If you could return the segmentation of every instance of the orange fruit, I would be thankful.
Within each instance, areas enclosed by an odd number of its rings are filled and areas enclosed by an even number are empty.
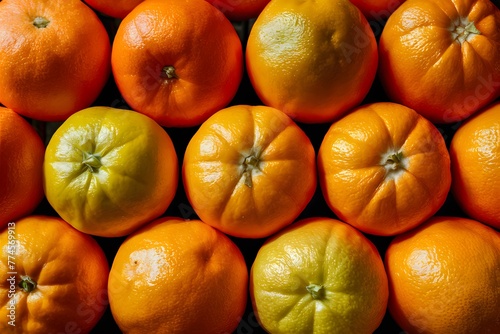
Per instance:
[[[235,95],[242,77],[243,68],[242,44],[233,26],[221,12],[204,0],[152,0],[141,3],[121,22],[114,39],[112,53],[112,68],[117,86],[126,102],[135,110],[149,116],[163,126],[184,127],[199,125],[212,114],[229,103]]]
[[[2,162],[0,166],[0,229],[4,227],[8,222],[21,217],[30,213],[35,209],[42,199],[44,195],[42,181],[42,168],[45,149],[43,142],[35,130],[29,123],[16,113],[9,109],[0,107],[0,154]]]
[[[0,333],[10,334],[87,333],[97,324],[107,307],[108,303],[106,289],[109,267],[104,252],[93,238],[74,229],[60,218],[44,216],[29,216],[11,223],[0,232],[1,257],[0,266],[0,317]]]
[[[500,290],[499,286],[500,270],[500,234],[492,229],[476,221],[463,218],[449,217],[435,217],[416,229],[395,238],[389,246],[385,255],[385,262],[390,286],[389,309],[391,314],[404,331],[410,333],[497,333],[500,322]]]
[[[380,102],[359,107],[330,127],[323,140],[318,153],[318,163],[320,182],[324,197],[328,205],[339,218],[367,233],[381,235],[395,235],[416,227],[438,211],[446,199],[451,183],[450,160],[444,139],[435,126],[413,110],[398,104]]]
[[[178,169],[176,152],[169,136],[158,124],[148,117],[137,112],[106,107],[92,107],[80,111],[71,116],[57,129],[47,146],[44,164],[44,188],[47,199],[56,212],[65,220],[82,232],[105,237],[115,237],[125,235],[164,213],[173,199],[177,188]]]
[[[206,0],[220,10],[227,18],[233,21],[237,21],[248,20],[256,17],[260,14],[263,9],[271,0]]]
[[[114,319],[124,334],[173,333],[188,333],[192,334],[229,333],[236,329],[246,307],[248,275],[246,265],[240,250],[227,236],[198,220],[186,221],[178,218],[164,217],[153,222],[131,235],[123,242],[115,256],[110,273],[108,289],[111,309]]]
[[[500,67],[497,62],[500,57],[500,11],[490,0],[468,0],[460,1],[444,0],[439,2],[428,0],[411,0],[404,3],[389,17],[381,36],[379,46],[380,59],[379,74],[382,83],[387,93],[392,100],[410,107],[435,123],[451,123],[465,119],[500,95]]]
[[[315,154],[313,146],[307,136],[292,120],[279,110],[263,106],[248,106],[238,105],[221,110],[205,121],[191,139],[186,149],[182,168],[184,185],[187,196],[194,210],[202,221],[232,236],[248,238],[259,238],[267,236],[289,224],[302,212],[312,197],[316,188]]]
[[[312,333],[316,334],[351,333],[372,333],[381,323],[386,311],[388,296],[388,283],[382,260],[376,248],[363,234],[352,227],[337,220],[326,218],[310,218],[298,222],[286,228],[266,241],[257,254],[250,273],[250,293],[254,310],[261,326],[269,333]]]
[[[386,20],[405,0],[350,0],[350,2],[357,6],[366,17],[370,19]]]
[[[457,130],[451,142],[450,149],[452,176],[452,190],[455,198],[462,209],[472,218],[500,229],[500,103],[497,102],[489,106],[470,119]]]
[[[80,1],[53,0],[23,1],[4,0],[0,2],[0,74],[0,102],[7,107],[27,117],[45,121],[62,121],[75,112],[90,105],[97,98],[107,81],[110,71],[110,42],[105,28],[95,13]]]
[[[90,0],[84,0],[90,7],[99,12],[108,16],[122,19],[139,4],[145,0],[142,0]]]
[[[358,9],[347,0],[336,1],[324,0],[273,0],[265,8],[255,21],[248,38],[246,53],[247,69],[253,88],[264,104],[281,110],[297,121],[307,123],[319,123],[332,121],[362,101],[368,92],[375,77],[377,66],[377,47],[374,35],[367,21]]]

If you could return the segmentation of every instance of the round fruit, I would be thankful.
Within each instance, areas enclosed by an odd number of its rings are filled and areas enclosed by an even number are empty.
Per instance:
[[[259,238],[267,236],[289,224],[302,212],[313,196],[316,186],[315,154],[313,146],[304,132],[285,114],[273,108],[262,106],[243,106],[239,105],[223,109],[204,122],[192,138],[186,149],[183,164],[183,178],[185,191],[194,210],[202,221],[230,235],[248,238]]]
[[[318,123],[331,121],[360,103],[368,92],[375,77],[378,59],[376,42],[372,31],[365,18],[358,9],[347,0],[334,1],[328,0],[273,0],[265,8],[255,22],[248,38],[246,56],[248,73],[255,91],[264,104],[281,110],[297,121],[308,123]]]
[[[293,224],[266,241],[259,251],[251,268],[250,281],[250,293],[258,321],[267,332],[275,334],[282,333],[306,333],[323,334],[344,333],[372,333],[380,324],[386,311],[388,296],[388,283],[382,260],[375,246],[361,233],[352,227],[337,220],[325,218],[310,218]]]
[[[104,313],[108,305],[106,285],[109,269],[105,254],[93,238],[74,229],[60,218],[44,216],[29,216],[15,222],[10,222],[0,234],[1,253],[0,270],[0,333],[10,334],[89,333]]]
[[[221,12],[204,0],[152,0],[141,3],[121,22],[114,40],[112,54],[112,68],[116,83],[123,97],[132,108],[151,117],[163,126],[184,127],[199,125],[213,113],[229,104],[238,89],[243,73],[243,59],[241,42],[233,26]]]
[[[104,26],[92,10],[80,1],[55,0],[27,1],[4,0],[0,2],[0,74],[0,103],[27,117],[45,121],[62,121],[75,112],[90,105],[97,98],[107,81],[110,71],[110,41]]]
[[[327,204],[339,218],[367,233],[382,235],[392,235],[404,232],[420,224],[438,211],[446,199],[451,185],[450,158],[442,135],[431,123],[411,109],[397,104],[380,102],[359,107],[343,118],[332,125],[325,136],[318,154],[318,164],[321,187]]]
[[[51,205],[60,216],[80,231],[95,235],[109,237],[123,236],[164,213],[171,202],[176,192],[178,173],[177,157],[172,141],[166,132],[156,123],[148,117],[136,112],[105,107],[93,107],[79,111],[66,120],[56,131],[47,146],[44,164],[44,185],[46,197]]]
[[[500,67],[497,62],[500,57],[500,11],[490,0],[467,0],[461,1],[445,0],[437,2],[430,0],[411,0],[402,4],[389,18],[381,36],[379,45],[380,59],[379,76],[386,91],[392,100],[412,108],[434,123],[450,123],[463,120],[495,99],[500,93]]]
[[[236,329],[246,307],[248,275],[244,258],[236,245],[222,233],[198,220],[187,221],[176,218],[160,218],[133,234],[120,246],[113,263],[110,273],[108,288],[111,310],[114,318],[123,333],[145,334],[154,333],[188,333],[192,334],[229,333]]]
[[[451,143],[450,150],[452,173],[452,190],[455,198],[461,207],[470,217],[500,229],[500,103],[495,103],[485,109],[461,126],[454,135]]]
[[[260,14],[263,9],[271,0],[206,0],[220,10],[227,18],[233,21],[239,21],[248,20],[256,17]]]
[[[357,6],[367,18],[372,19],[379,20],[380,25],[381,24],[386,22],[382,22],[387,19],[405,0],[350,0],[350,2]]]
[[[0,154],[2,162],[0,166],[0,229],[4,227],[8,222],[21,217],[30,213],[34,210],[43,198],[43,181],[42,168],[45,149],[43,142],[35,130],[29,123],[16,113],[9,109],[0,107]]]
[[[497,333],[500,322],[500,291],[499,287],[500,269],[500,234],[492,229],[476,221],[462,218],[446,217],[435,217],[416,229],[395,238],[387,249],[385,260],[390,286],[389,311],[403,330],[409,333]]]
[[[145,0],[112,0],[114,1],[108,0],[85,0],[86,3],[95,10],[100,12],[108,16],[122,19],[139,4]]]

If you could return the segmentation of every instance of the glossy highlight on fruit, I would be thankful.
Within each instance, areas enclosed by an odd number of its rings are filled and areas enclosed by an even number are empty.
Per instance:
[[[497,333],[500,320],[500,292],[498,280],[500,276],[500,233],[476,221],[464,218],[438,216],[431,219],[416,229],[396,237],[389,246],[385,255],[385,261],[390,287],[389,309],[392,316],[404,331],[410,333]]]
[[[111,309],[114,318],[123,333],[128,334],[168,333],[177,334],[207,334],[232,333],[236,328],[246,307],[248,276],[246,264],[238,247],[224,234],[198,220],[187,220],[171,217],[163,217],[149,224],[133,234],[122,243],[115,257],[110,273],[108,289]]]

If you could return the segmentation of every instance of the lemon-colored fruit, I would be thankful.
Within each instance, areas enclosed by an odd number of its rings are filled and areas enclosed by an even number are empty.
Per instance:
[[[164,129],[149,117],[133,111],[102,107],[93,107],[79,111],[68,118],[55,132],[46,149],[44,165],[44,184],[45,194],[50,204],[61,217],[80,231],[98,236],[111,237],[122,236],[127,234],[164,213],[171,202],[176,192],[178,172],[177,157],[172,141]]]
[[[252,266],[250,287],[252,302],[258,321],[265,330],[272,334],[285,333],[312,333],[316,334],[351,333],[372,333],[380,324],[386,311],[388,296],[388,283],[382,260],[375,246],[363,235],[351,226],[334,219],[324,218],[311,218],[297,222],[266,241],[259,251]]]

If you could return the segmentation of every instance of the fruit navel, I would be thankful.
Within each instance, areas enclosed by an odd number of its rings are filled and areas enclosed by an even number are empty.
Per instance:
[[[85,152],[83,152],[83,157],[82,164],[84,165],[93,173],[97,172],[102,165],[101,161],[100,160],[100,156],[96,154]]]
[[[251,155],[244,158],[243,165],[244,169],[243,174],[245,185],[251,188],[253,186],[252,177],[252,171],[255,169],[260,170],[259,166],[260,160],[256,157],[253,155]]]
[[[161,74],[161,77],[166,80],[178,79],[179,78],[176,73],[175,67],[170,65],[163,67]]]
[[[307,286],[306,289],[311,295],[313,299],[318,300],[319,300],[323,299],[325,295],[325,291],[323,286],[321,285],[312,283]]]
[[[21,275],[21,280],[19,284],[19,287],[24,291],[28,293],[36,289],[37,285],[37,284],[32,278],[27,275]]]
[[[38,28],[46,28],[50,22],[49,20],[43,17],[39,16],[37,16],[33,21],[33,25]]]

